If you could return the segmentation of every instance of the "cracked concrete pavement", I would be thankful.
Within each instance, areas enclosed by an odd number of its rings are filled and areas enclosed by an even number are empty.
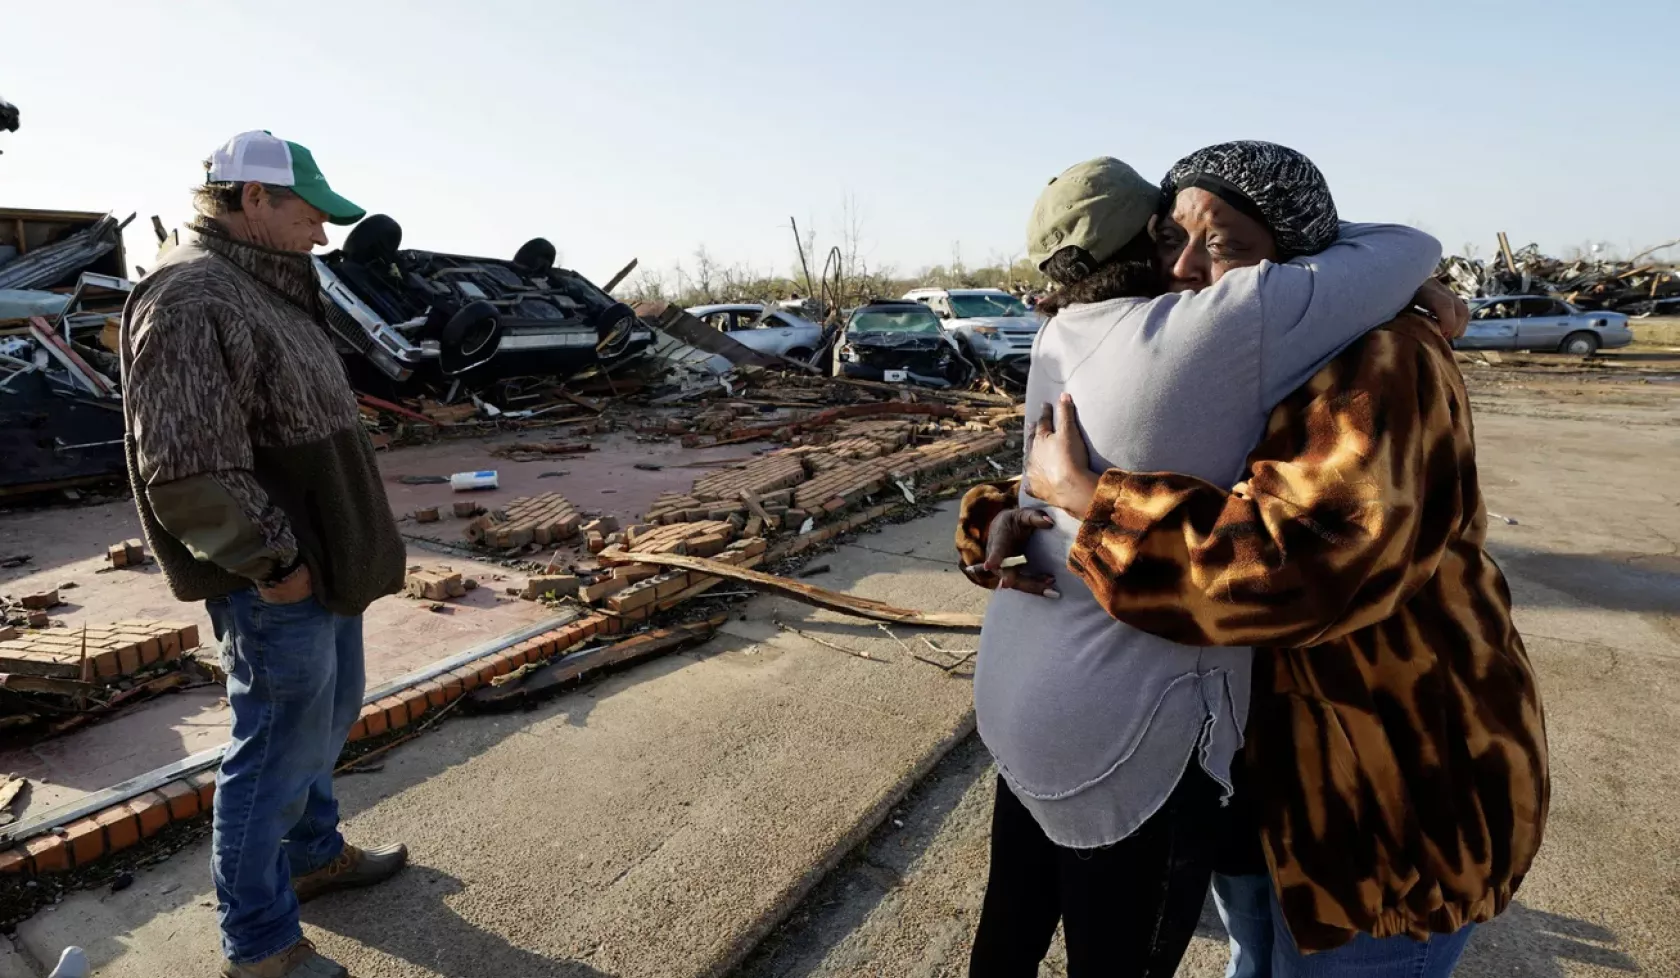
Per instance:
[[[1480,470],[1489,509],[1516,522],[1493,519],[1490,545],[1512,583],[1518,622],[1542,684],[1551,753],[1553,796],[1547,837],[1536,865],[1508,911],[1474,935],[1456,974],[1463,978],[1605,978],[1634,974],[1680,975],[1680,759],[1672,748],[1680,739],[1680,490],[1675,483],[1680,429],[1599,410],[1586,417],[1538,420],[1506,411],[1477,413]],[[843,976],[954,978],[963,974],[984,884],[994,771],[975,737],[952,753],[852,858],[822,884],[740,970],[738,978],[837,978]],[[1227,962],[1223,929],[1209,905],[1179,974],[1180,978],[1218,978]],[[1047,976],[1065,975],[1059,945],[1040,971]]]

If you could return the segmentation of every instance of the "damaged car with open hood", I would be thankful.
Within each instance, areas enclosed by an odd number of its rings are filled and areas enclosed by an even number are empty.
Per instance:
[[[971,382],[976,368],[964,358],[955,340],[942,327],[942,319],[920,302],[898,300],[877,300],[851,310],[835,343],[834,376],[889,382],[906,382],[940,388],[961,387]]]

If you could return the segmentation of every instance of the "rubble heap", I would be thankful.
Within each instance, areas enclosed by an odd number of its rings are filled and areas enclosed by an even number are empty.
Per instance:
[[[1584,309],[1616,311],[1632,316],[1680,313],[1680,265],[1644,260],[1650,251],[1628,262],[1588,259],[1564,260],[1542,254],[1534,243],[1512,252],[1501,239],[1501,254],[1491,262],[1457,255],[1443,259],[1438,275],[1465,298],[1511,295],[1548,294]]]

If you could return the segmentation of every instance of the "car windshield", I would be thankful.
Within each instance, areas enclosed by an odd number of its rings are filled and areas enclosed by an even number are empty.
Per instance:
[[[984,294],[962,295],[953,294],[948,297],[955,318],[1025,317],[1030,315],[1024,304],[1014,297],[1002,294]]]
[[[889,311],[861,311],[853,316],[849,329],[856,332],[924,334],[937,335],[941,332],[940,322],[932,312],[924,309],[896,309]]]

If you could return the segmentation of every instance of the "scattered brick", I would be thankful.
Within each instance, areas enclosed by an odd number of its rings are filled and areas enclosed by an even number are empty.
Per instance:
[[[583,588],[580,593],[581,598],[585,603],[593,604],[629,586],[631,581],[609,577]]]
[[[583,524],[581,530],[586,533],[599,533],[605,536],[616,532],[620,529],[617,517],[606,515]]]
[[[429,523],[438,522],[440,518],[439,507],[427,507],[415,511],[414,516],[417,522],[422,523]]]
[[[450,571],[447,567],[438,569],[424,569],[410,573],[405,582],[405,592],[411,596],[431,601],[441,601],[464,595],[467,589],[460,573]]]
[[[0,672],[74,679],[82,679],[84,642],[92,679],[111,679],[132,673],[163,658],[179,657],[181,650],[198,646],[197,626],[188,623],[147,620],[130,620],[107,625],[90,625],[85,629],[32,632],[0,639]]]
[[[521,596],[530,601],[546,596],[567,597],[578,594],[580,583],[578,577],[571,575],[540,575],[529,578]]]
[[[61,603],[58,591],[55,589],[22,596],[21,605],[26,609],[42,610],[54,607]]]
[[[469,523],[466,532],[467,539],[474,544],[499,549],[520,547],[533,542],[544,546],[576,536],[583,519],[567,500],[555,493],[547,493],[538,496],[516,499],[503,510],[481,516]]]

